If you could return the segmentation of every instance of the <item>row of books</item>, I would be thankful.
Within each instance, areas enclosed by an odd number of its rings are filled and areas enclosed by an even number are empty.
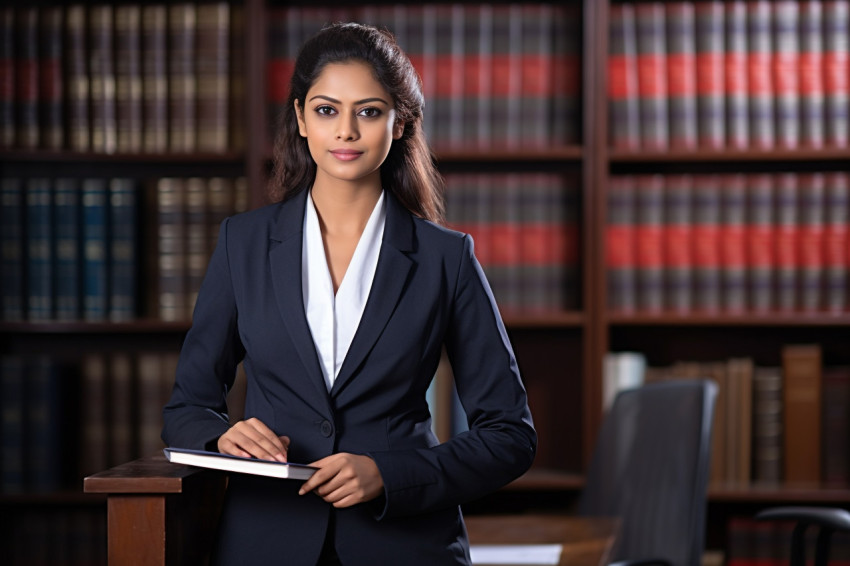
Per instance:
[[[547,147],[579,143],[581,77],[580,33],[581,15],[579,3],[451,4],[368,4],[354,8],[286,7],[269,7],[269,49],[267,79],[269,87],[269,111],[273,118],[279,116],[286,99],[295,58],[300,45],[327,23],[337,21],[356,21],[388,29],[411,59],[422,80],[426,104],[424,129],[432,146],[440,150]]]
[[[846,172],[789,173],[671,174],[612,175],[607,196],[606,257],[610,309],[623,312],[658,312],[664,310],[687,312],[846,311],[850,306],[847,269],[850,264],[850,175]]]
[[[102,566],[108,565],[107,548],[107,521],[105,506],[81,506],[71,509],[66,506],[42,506],[17,507],[4,511],[13,514],[13,518],[4,522],[4,528],[0,536],[0,542],[4,549],[3,563],[9,566]]]
[[[752,358],[742,357],[716,361],[681,361],[668,366],[649,366],[645,356],[638,352],[613,352],[606,355],[602,397],[609,404],[619,390],[671,379],[705,378],[713,380],[718,386],[712,437],[711,481],[716,484],[747,484],[751,482],[774,484],[779,482],[817,484],[833,487],[847,487],[850,483],[850,461],[846,449],[850,436],[850,365],[823,365],[821,347],[816,344],[793,344],[782,347],[779,366],[756,365]]]
[[[221,1],[208,3],[179,2],[171,4],[109,3],[38,6],[32,5],[0,8],[0,114],[0,147],[108,153],[217,152],[240,149],[244,146],[244,37],[243,6]]]
[[[476,256],[485,271],[500,307],[507,310],[561,310],[578,308],[580,185],[575,176],[543,173],[450,173],[445,176],[447,221],[450,227],[471,234],[474,240]]]
[[[127,178],[6,178],[0,179],[0,211],[2,250],[2,310],[0,319],[8,321],[82,320],[123,322],[146,316],[168,320],[189,320],[191,307],[217,236],[222,218],[247,208],[247,188],[244,178],[165,178],[150,182]]]
[[[612,3],[610,12],[608,78],[610,142],[613,147],[628,150],[697,149],[759,149],[811,147],[847,147],[850,140],[850,30],[850,2],[810,0],[714,0],[697,2],[688,0],[673,2]]]
[[[726,566],[783,566],[789,564],[791,545],[791,537],[795,524],[788,521],[759,521],[752,517],[733,516],[726,523]],[[850,564],[850,533],[838,531],[831,536],[829,564],[838,565]],[[809,529],[804,538],[805,556],[811,561],[815,554],[817,529]]]

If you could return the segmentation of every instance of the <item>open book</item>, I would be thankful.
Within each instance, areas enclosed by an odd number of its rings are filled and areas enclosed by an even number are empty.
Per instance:
[[[176,448],[165,448],[164,452],[167,459],[171,462],[213,469],[272,477],[302,480],[308,480],[317,469],[303,464],[288,463],[235,456],[214,452]]]

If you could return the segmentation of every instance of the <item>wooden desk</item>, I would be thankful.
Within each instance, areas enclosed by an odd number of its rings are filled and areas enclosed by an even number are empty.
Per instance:
[[[512,515],[500,516],[465,516],[471,544],[563,544],[559,566],[603,566],[608,564],[608,559],[618,531],[619,523],[616,519],[602,518],[588,518],[553,515]]]
[[[84,492],[107,494],[108,562],[110,566],[199,566],[209,562],[205,553],[211,547],[226,482],[224,473],[169,463],[161,454],[117,466],[84,479]],[[516,515],[512,516],[474,516],[466,517],[471,543],[559,543],[564,545],[560,564],[571,566],[597,566],[605,564],[617,531],[617,520],[551,516]]]

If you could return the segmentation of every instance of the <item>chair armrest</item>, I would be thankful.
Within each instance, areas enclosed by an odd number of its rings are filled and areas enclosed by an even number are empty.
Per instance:
[[[850,512],[841,508],[821,507],[789,506],[769,508],[758,513],[755,518],[759,520],[787,520],[805,524],[812,524],[838,531],[850,531]]]
[[[227,477],[225,473],[170,463],[160,454],[126,463],[84,478],[84,493],[107,493],[108,563],[112,566],[133,566],[200,565],[208,562],[220,513]]]

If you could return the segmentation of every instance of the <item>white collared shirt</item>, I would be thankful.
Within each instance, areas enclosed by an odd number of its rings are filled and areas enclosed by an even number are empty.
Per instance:
[[[358,326],[372,286],[380,251],[386,218],[385,199],[382,191],[359,240],[336,294],[333,291],[333,284],[325,253],[319,220],[311,194],[307,197],[302,244],[302,290],[304,307],[311,334],[320,359],[320,363],[327,388],[331,389],[344,360]]]

